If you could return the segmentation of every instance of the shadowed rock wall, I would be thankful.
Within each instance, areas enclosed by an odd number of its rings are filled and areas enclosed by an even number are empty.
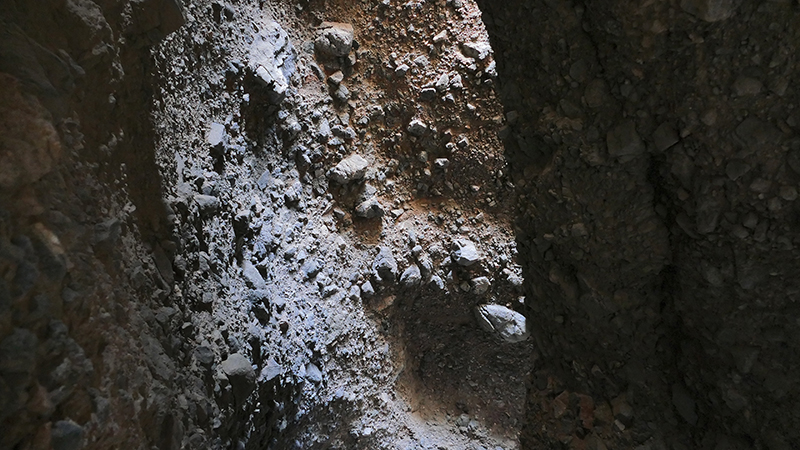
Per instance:
[[[525,449],[539,445],[599,448],[632,448],[642,444],[657,448],[786,448],[798,438],[797,356],[798,282],[797,188],[800,153],[798,95],[795,88],[798,5],[794,2],[726,2],[688,1],[635,4],[611,1],[570,2],[548,1],[480,2],[497,61],[501,94],[509,125],[501,131],[520,195],[520,252],[525,257],[528,318],[549,365],[535,376],[529,394],[529,422],[522,444]]]

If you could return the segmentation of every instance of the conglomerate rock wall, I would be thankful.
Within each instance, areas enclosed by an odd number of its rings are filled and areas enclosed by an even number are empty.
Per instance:
[[[685,1],[677,2],[502,2],[480,1],[498,67],[500,94],[509,124],[502,132],[520,199],[520,231],[517,238],[525,269],[528,319],[559,387],[555,388],[544,379],[529,392],[528,419],[522,445],[529,448],[577,439],[593,444],[597,437],[619,439],[607,448],[633,448],[790,448],[797,443],[800,418],[796,372],[798,364],[798,189],[800,152],[796,46],[800,37],[797,2]],[[606,415],[602,423],[584,420],[593,412]],[[581,394],[593,398],[580,407]],[[546,392],[553,402],[536,400]],[[571,394],[552,399],[565,389]]]

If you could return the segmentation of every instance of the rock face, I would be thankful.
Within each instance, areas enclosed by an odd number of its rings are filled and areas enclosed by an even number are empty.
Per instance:
[[[796,291],[800,262],[796,249],[797,231],[791,224],[796,204],[780,196],[782,186],[795,188],[798,172],[790,167],[800,122],[784,105],[797,103],[797,92],[783,88],[796,64],[762,48],[751,55],[714,56],[735,42],[780,40],[777,30],[792,29],[789,4],[761,4],[724,0],[683,0],[678,7],[661,5],[640,12],[621,2],[574,4],[479,1],[497,58],[498,84],[506,111],[515,111],[515,121],[502,130],[516,186],[525,199],[517,237],[525,267],[526,315],[552,373],[565,382],[549,395],[592,396],[594,418],[602,418],[604,405],[629,405],[630,421],[615,410],[607,417],[623,424],[608,435],[592,432],[580,442],[598,448],[690,448],[735,446],[732,441],[767,447],[789,448],[798,436],[797,390],[788,387],[799,360],[788,348],[798,315],[785,294]],[[522,439],[524,449],[560,445],[562,434],[542,432],[544,422],[564,424],[554,403],[552,412],[530,413]],[[704,30],[691,49],[674,40],[677,32],[694,33]],[[529,404],[537,405],[548,390],[544,384],[529,391]],[[583,426],[578,422],[562,430],[566,436]],[[718,80],[709,85],[695,76]],[[776,339],[765,338],[768,329]]]
[[[363,179],[369,164],[364,158],[359,155],[351,155],[340,162],[330,171],[329,176],[335,182],[342,184],[346,184],[353,181]]]
[[[495,304],[477,306],[475,313],[479,324],[487,332],[494,333],[505,342],[514,343],[525,341],[529,337],[529,333],[527,329],[526,320],[523,315],[504,306]]]
[[[339,57],[346,56],[350,51],[352,47],[354,34],[354,30],[351,24],[331,22],[323,22],[318,29],[318,35],[314,43],[317,51],[329,56]]]

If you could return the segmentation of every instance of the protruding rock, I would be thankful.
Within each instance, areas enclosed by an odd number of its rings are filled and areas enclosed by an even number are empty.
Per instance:
[[[477,277],[471,280],[472,289],[474,293],[478,295],[482,295],[486,293],[490,289],[491,283],[488,277],[483,276],[481,277]]]
[[[385,213],[382,206],[378,201],[376,197],[372,197],[357,205],[355,212],[356,216],[364,218],[373,218],[382,217]]]
[[[84,430],[81,426],[70,420],[56,421],[51,430],[51,442],[53,450],[78,450],[83,446]]]
[[[454,244],[455,248],[451,256],[454,262],[462,266],[471,266],[481,260],[480,255],[475,245],[471,241],[464,239],[457,239]]]
[[[390,248],[385,246],[381,246],[379,252],[379,253],[373,263],[373,271],[377,278],[382,282],[394,282],[397,276],[398,269],[396,260],[394,257]]]
[[[465,55],[469,57],[474,58],[481,61],[487,58],[492,52],[491,45],[487,42],[470,42],[462,44],[462,50]]]
[[[688,423],[693,426],[697,424],[698,416],[696,412],[696,406],[694,400],[686,389],[681,384],[674,384],[672,387],[672,402],[681,417]]]
[[[401,284],[405,287],[411,287],[418,286],[422,281],[421,271],[417,265],[413,264],[405,270],[401,276],[400,280]]]
[[[504,306],[495,304],[487,304],[478,306],[475,311],[480,326],[487,332],[496,333],[503,340],[511,343],[526,341],[529,335],[526,326],[526,319],[523,315]]]
[[[680,4],[681,8],[688,13],[693,15],[707,22],[715,22],[727,19],[732,16],[741,3],[741,0],[682,0]]]
[[[271,22],[254,37],[248,57],[248,67],[255,76],[257,80],[269,90],[269,100],[276,105],[282,102],[286,95],[289,85],[288,81],[295,69],[295,55],[287,34],[276,22]]]
[[[413,119],[409,124],[407,131],[413,136],[418,137],[422,136],[429,131],[429,127],[425,123],[418,119]]]
[[[354,32],[352,25],[343,23],[327,22],[323,22],[318,29],[318,35],[315,41],[315,48],[318,52],[328,56],[339,57],[346,56],[350,51],[352,47]]]
[[[239,353],[233,353],[221,365],[221,369],[230,381],[234,396],[239,403],[243,403],[252,392],[255,386],[256,374],[250,362],[246,357]]]
[[[212,196],[199,194],[194,196],[194,199],[198,206],[202,214],[208,214],[216,212],[220,206],[219,198]]]
[[[211,147],[215,147],[223,144],[226,134],[224,125],[216,122],[212,122],[209,131],[207,135],[207,142]]]
[[[340,184],[346,184],[352,181],[358,180],[363,178],[369,165],[368,161],[356,153],[339,162],[329,173],[329,178]]]
[[[608,153],[612,156],[619,157],[636,155],[644,152],[645,148],[644,144],[637,132],[633,121],[627,120],[619,124],[612,130],[607,133],[607,141]]]
[[[677,133],[671,124],[667,122],[660,125],[653,133],[653,140],[657,151],[662,152],[679,142],[679,138]]]

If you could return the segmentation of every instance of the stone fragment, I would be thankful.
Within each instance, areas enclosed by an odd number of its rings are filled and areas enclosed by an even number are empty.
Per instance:
[[[305,279],[312,279],[318,275],[321,270],[321,267],[315,258],[308,259],[302,266],[301,269]]]
[[[780,197],[787,201],[795,201],[798,197],[798,193],[796,188],[792,186],[781,186],[779,193]]]
[[[681,417],[689,424],[693,426],[697,424],[698,419],[695,402],[686,388],[677,383],[672,385],[672,402]]]
[[[363,178],[369,166],[368,161],[356,153],[339,162],[333,169],[331,169],[328,175],[332,180],[340,184],[346,184],[353,181],[358,180]]]
[[[245,356],[240,353],[233,353],[220,365],[223,372],[227,377],[231,384],[235,398],[239,404],[245,401],[252,392],[255,386],[256,374],[251,363]]]
[[[269,357],[264,367],[261,371],[260,375],[260,379],[267,381],[269,381],[279,376],[283,371],[283,367],[278,363],[271,357]]]
[[[399,77],[404,77],[409,70],[411,68],[406,64],[401,64],[396,67],[395,71],[395,75]]]
[[[450,80],[448,74],[444,73],[437,80],[434,85],[437,92],[442,93],[447,90],[449,83]]]
[[[753,116],[749,116],[740,123],[735,130],[737,136],[743,140],[748,149],[749,153],[753,153],[762,148],[779,143],[781,132],[776,127]]]
[[[369,281],[365,281],[360,287],[361,293],[363,297],[367,298],[372,297],[375,293],[375,291],[372,285]]]
[[[752,168],[746,162],[740,159],[733,159],[728,162],[725,169],[727,175],[733,182],[748,172]]]
[[[344,75],[342,71],[337,71],[328,77],[328,81],[333,84],[337,86],[341,84],[344,78]]]
[[[434,166],[438,169],[443,170],[447,168],[450,164],[450,160],[446,158],[436,158],[434,162]]]
[[[356,216],[369,219],[372,218],[378,218],[383,216],[385,212],[382,206],[378,201],[376,197],[372,197],[366,200],[361,203],[356,207],[355,212]]]
[[[212,147],[216,147],[223,144],[226,136],[226,133],[224,125],[216,122],[212,122],[209,131],[207,135],[207,143]]]
[[[454,249],[451,255],[453,261],[462,266],[468,267],[480,261],[481,259],[480,255],[475,245],[471,241],[464,239],[457,239],[454,243]]]
[[[418,119],[413,119],[409,124],[407,131],[413,136],[418,137],[422,136],[429,131],[429,127],[425,123]]]
[[[442,31],[435,35],[432,40],[434,44],[440,44],[447,40],[447,30],[442,30]]]
[[[470,42],[462,44],[462,51],[466,56],[482,61],[488,57],[492,52],[491,45],[487,42]]]
[[[373,271],[379,281],[392,283],[396,280],[398,269],[396,260],[394,257],[390,248],[385,246],[381,246],[372,266]]]
[[[637,132],[634,122],[630,120],[625,120],[619,124],[613,129],[607,133],[607,144],[609,155],[617,157],[637,155],[644,152],[645,148],[644,144]]]
[[[351,51],[354,35],[354,30],[351,24],[331,22],[324,22],[318,27],[317,36],[315,43],[315,49],[320,53],[328,56],[337,57],[345,56]]]
[[[478,295],[482,295],[486,293],[490,289],[491,283],[488,277],[483,276],[481,277],[477,277],[471,280],[472,289],[474,293]]]
[[[284,198],[286,202],[290,204],[294,204],[299,203],[302,197],[303,191],[302,183],[299,181],[294,181],[286,190],[284,193]]]
[[[504,341],[512,343],[525,341],[529,335],[526,326],[526,319],[523,315],[504,306],[495,304],[485,304],[477,307],[475,311],[480,326],[486,331],[491,333],[495,333]]]
[[[198,194],[193,197],[198,206],[201,213],[205,215],[212,214],[218,210],[220,206],[219,198],[212,196],[208,195]]]
[[[680,5],[684,11],[697,17],[707,22],[715,22],[727,19],[732,16],[743,0],[681,0]]]
[[[674,128],[670,123],[666,122],[660,125],[653,133],[653,140],[657,151],[662,152],[676,144],[679,140],[678,134]]]
[[[400,282],[403,286],[408,288],[413,287],[420,285],[422,281],[422,277],[421,272],[418,266],[412,263],[401,275]]]
[[[279,104],[284,100],[289,86],[289,80],[296,67],[295,55],[287,33],[283,30],[277,22],[270,22],[254,36],[248,55],[248,67],[255,76],[256,80],[268,89],[270,103]]]
[[[199,364],[207,368],[213,364],[215,360],[215,356],[213,350],[207,346],[202,345],[195,349],[194,354],[195,358]]]
[[[242,274],[247,284],[250,288],[257,289],[266,289],[267,286],[265,281],[260,273],[256,267],[249,261],[244,261],[242,270]]]
[[[735,81],[733,85],[733,90],[737,97],[750,96],[759,94],[762,90],[763,86],[762,82],[754,78],[743,76],[739,76]]]
[[[318,367],[314,363],[309,363],[306,367],[306,371],[305,378],[314,383],[319,384],[323,379],[322,373]]]
[[[70,420],[56,421],[51,430],[51,442],[53,450],[78,450],[83,446],[84,434],[84,430],[81,426]]]

